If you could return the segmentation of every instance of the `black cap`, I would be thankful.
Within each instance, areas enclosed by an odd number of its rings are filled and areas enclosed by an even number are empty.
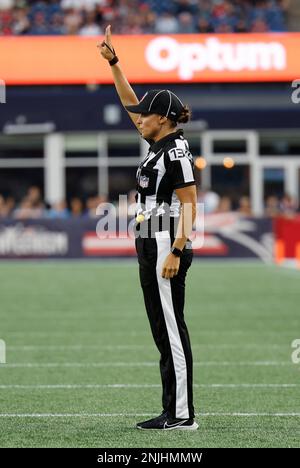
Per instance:
[[[144,114],[158,114],[166,117],[174,121],[177,121],[184,108],[184,106],[180,99],[171,91],[167,90],[149,90],[143,97],[140,102],[136,105],[125,106],[126,110],[133,113]]]

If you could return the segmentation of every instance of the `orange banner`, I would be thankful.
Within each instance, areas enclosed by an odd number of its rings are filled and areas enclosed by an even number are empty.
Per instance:
[[[114,45],[127,78],[132,83],[178,83],[201,82],[229,82],[290,81],[300,77],[300,33],[271,33],[269,34],[230,34],[216,35],[212,34],[155,36],[151,35],[129,36],[114,36]],[[95,45],[104,38],[90,37],[68,36],[61,37],[43,36],[39,37],[0,37],[0,78],[8,85],[59,84],[69,84],[112,83],[112,77],[109,65],[102,59]]]

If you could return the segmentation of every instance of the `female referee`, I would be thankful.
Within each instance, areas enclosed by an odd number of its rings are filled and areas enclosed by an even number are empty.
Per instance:
[[[136,237],[135,242],[139,265],[140,280],[143,292],[145,305],[154,340],[160,353],[160,368],[163,391],[162,398],[163,412],[157,417],[137,424],[137,429],[150,430],[196,430],[199,426],[194,420],[193,391],[193,365],[190,341],[184,317],[185,278],[192,261],[193,253],[189,239],[196,213],[196,189],[193,170],[193,160],[186,140],[181,129],[177,129],[177,123],[186,123],[190,116],[189,110],[174,93],[168,90],[149,90],[139,102],[122,70],[112,44],[110,25],[105,30],[105,40],[98,46],[102,56],[110,65],[116,89],[120,99],[141,136],[150,144],[149,152],[137,170],[137,196]]]

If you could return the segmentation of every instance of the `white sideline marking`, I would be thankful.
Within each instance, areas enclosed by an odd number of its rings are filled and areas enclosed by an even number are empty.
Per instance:
[[[82,350],[86,349],[111,350],[150,349],[154,349],[154,345],[146,345],[142,344],[140,345],[22,345],[8,346],[8,350],[20,350],[24,351],[37,350],[55,350],[59,351],[72,350]],[[266,348],[273,349],[278,349],[289,348],[289,344],[242,344],[219,344],[218,342],[217,348],[227,349],[254,348],[261,349],[259,348],[266,349]],[[198,344],[196,343],[191,347],[196,348],[216,348],[216,344]]]
[[[62,368],[76,368],[85,367],[83,368],[91,367],[95,368],[106,367],[150,367],[157,366],[157,362],[145,361],[147,362],[97,362],[93,363],[89,362],[69,362],[39,363],[35,362],[31,363],[8,363],[0,366],[1,369],[8,368],[55,368],[53,367]],[[293,363],[289,361],[205,361],[201,362],[195,362],[193,366],[293,366]]]
[[[15,413],[0,413],[0,417],[5,418],[31,418],[46,418],[51,417],[55,418],[72,417],[146,417],[157,416],[153,413],[25,413],[21,414]],[[262,416],[271,417],[300,417],[300,412],[280,413],[249,413],[234,412],[232,413],[221,413],[209,412],[207,413],[199,413],[194,416],[199,417],[209,417],[213,416],[220,417],[226,416],[233,417],[258,417]]]
[[[63,339],[65,336],[66,332],[62,331],[57,331],[49,333],[49,331],[39,332],[41,331],[27,331],[26,334],[28,336],[40,337],[49,340],[49,337],[59,337]],[[205,336],[215,335],[220,330],[212,329],[203,329],[201,330],[194,330],[193,335],[194,340],[200,337]],[[232,336],[239,336],[246,340],[245,336],[250,335],[248,330],[222,330],[222,334]],[[285,330],[282,329],[278,330],[268,330],[267,335],[272,337],[276,336],[275,340],[278,340],[277,335],[280,335],[280,340],[284,336],[290,337],[290,330]],[[103,335],[99,335],[99,331],[92,331],[94,330],[87,331],[81,330],[76,332],[76,336],[88,336],[89,339],[92,334],[97,336],[95,338],[101,340]],[[140,339],[142,336],[149,337],[148,331],[141,330],[137,331],[131,330],[127,335],[131,337]],[[12,342],[12,337],[16,337],[20,336],[24,339],[24,330],[14,330],[16,331],[6,333],[6,334]],[[117,329],[112,331],[110,335],[115,337],[120,335],[124,335],[124,330]]]
[[[131,389],[142,388],[140,389],[149,388],[161,388],[161,384],[52,384],[38,384],[34,385],[18,384],[7,384],[5,385],[0,385],[0,390],[11,389],[91,389],[114,388],[120,388]],[[300,384],[247,384],[244,383],[240,384],[194,384],[193,387],[196,388],[291,388],[300,387]]]

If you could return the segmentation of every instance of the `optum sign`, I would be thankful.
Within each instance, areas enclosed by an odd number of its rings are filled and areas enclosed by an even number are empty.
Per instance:
[[[211,38],[207,39],[202,43],[197,42],[193,43],[178,42],[175,38],[167,37],[159,37],[149,42],[146,52],[146,58],[149,65],[156,70],[162,73],[176,70],[179,77],[183,80],[188,80],[192,79],[195,73],[204,71],[225,72],[266,71],[278,70],[281,71],[285,69],[287,65],[287,60],[285,47],[279,42],[274,41],[270,42],[225,42],[221,41],[217,38]]]

